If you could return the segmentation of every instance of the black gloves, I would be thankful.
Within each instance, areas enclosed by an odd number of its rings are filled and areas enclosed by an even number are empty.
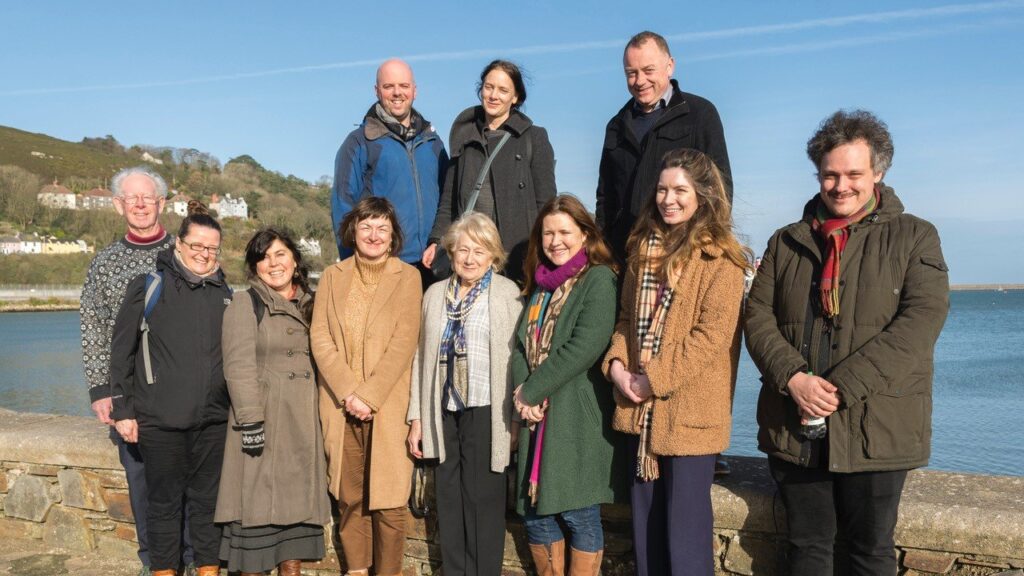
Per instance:
[[[262,455],[265,443],[264,422],[253,423],[240,425],[237,429],[241,431],[242,447],[242,452],[250,456],[257,457]]]

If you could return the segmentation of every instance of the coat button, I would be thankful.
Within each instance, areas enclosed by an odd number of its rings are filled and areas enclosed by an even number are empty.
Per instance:
[[[522,160],[522,155],[517,153],[516,155],[515,153],[515,159],[518,161]]]
[[[901,291],[897,288],[896,287],[893,291],[893,293],[898,295],[900,292]]]
[[[527,185],[523,182],[521,182],[518,184],[518,188],[520,189],[524,189],[526,186]]]
[[[289,372],[288,377],[289,380],[294,380],[296,376],[297,375],[293,372]]]
[[[845,286],[845,280],[840,280],[839,283],[840,286]]]
[[[311,355],[311,352],[308,348],[306,351],[305,349],[305,353],[307,356]]]
[[[304,374],[304,378],[308,380],[311,376],[311,372],[307,371]]]
[[[295,330],[292,328],[288,328],[287,330],[287,334],[292,335],[290,334],[294,334]]]
[[[834,344],[831,346],[832,350],[837,350],[838,348],[838,344]]]
[[[286,353],[288,357],[292,357],[294,355],[294,351],[292,350],[288,350]]]

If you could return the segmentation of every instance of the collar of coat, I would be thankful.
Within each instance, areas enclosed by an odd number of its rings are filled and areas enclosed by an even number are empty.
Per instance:
[[[381,273],[380,280],[373,297],[368,315],[367,325],[370,325],[388,302],[392,294],[398,287],[401,274],[406,267],[416,270],[409,265],[404,263],[398,258],[391,255],[387,260]],[[333,265],[340,271],[340,283],[331,290],[330,294],[321,293],[321,297],[329,297],[333,299],[336,310],[344,310],[353,277],[359,273],[356,269],[355,256],[353,255]]]
[[[486,143],[482,134],[482,129],[485,123],[483,107],[478,105],[466,109],[453,121],[449,141],[449,148],[453,157],[461,155],[467,145],[475,144],[485,148]],[[511,110],[508,120],[501,126],[515,137],[521,137],[533,124],[530,118],[518,110]]]
[[[382,121],[378,118],[374,112],[376,103],[374,103],[364,117],[363,126],[363,132],[365,137],[369,140],[376,140],[388,136],[392,137],[399,140],[398,136],[394,135]],[[418,122],[421,128],[412,141],[420,139],[429,139],[436,136],[436,132],[432,124],[427,121],[417,110],[413,109],[409,113],[414,116],[412,122]]]
[[[268,287],[263,281],[258,278],[253,278],[249,280],[250,289],[263,301],[267,308],[267,312],[271,314],[286,314],[296,319],[305,325],[309,326],[298,307],[311,297],[311,295],[303,291],[302,286],[296,285],[296,291],[295,295],[298,302],[298,306],[284,298]]]
[[[788,225],[781,230],[788,235],[820,256],[820,247],[811,226],[811,222],[815,216],[817,207],[821,197],[817,194],[806,203],[800,220]],[[866,226],[883,223],[895,219],[905,212],[904,206],[893,189],[883,183],[879,183],[880,199],[880,205],[875,214],[869,216],[855,226]]]

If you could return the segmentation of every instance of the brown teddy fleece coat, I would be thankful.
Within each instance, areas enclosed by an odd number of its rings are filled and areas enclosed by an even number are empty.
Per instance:
[[[675,293],[662,337],[660,352],[649,363],[646,370],[654,396],[651,444],[654,454],[665,456],[703,455],[723,452],[729,444],[732,402],[738,365],[740,338],[740,312],[743,298],[744,270],[725,257],[718,246],[709,245],[697,250],[684,266],[675,286]],[[609,379],[611,362],[617,358],[632,372],[638,372],[638,352],[634,323],[639,273],[636,263],[631,263],[626,277],[620,314],[602,369]],[[635,435],[639,434],[638,405],[616,395],[617,405],[613,421],[615,430]]]

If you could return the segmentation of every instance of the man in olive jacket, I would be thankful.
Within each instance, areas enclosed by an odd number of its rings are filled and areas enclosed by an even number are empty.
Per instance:
[[[894,155],[891,137],[885,124],[867,111],[838,112],[824,121],[806,149],[818,171],[819,193],[807,203],[801,220],[778,230],[769,241],[747,302],[745,328],[748,350],[763,377],[757,412],[759,449],[768,454],[770,467],[785,505],[789,529],[791,575],[831,575],[835,536],[843,540],[849,557],[840,561],[855,575],[895,575],[897,570],[893,536],[901,493],[908,469],[926,465],[930,453],[933,351],[948,311],[948,275],[936,229],[930,223],[906,213],[893,189],[881,183]],[[816,440],[805,425],[817,416],[826,418],[826,435]]]

